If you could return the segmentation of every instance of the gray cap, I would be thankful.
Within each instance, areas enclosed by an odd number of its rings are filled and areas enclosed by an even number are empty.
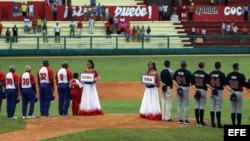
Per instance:
[[[25,71],[31,71],[31,66],[30,65],[26,65],[25,67]]]
[[[9,67],[10,72],[11,71],[15,71],[15,67],[16,66],[12,65],[10,66]]]

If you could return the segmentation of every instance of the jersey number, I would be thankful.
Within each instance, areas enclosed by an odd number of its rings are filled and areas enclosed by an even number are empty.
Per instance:
[[[30,83],[29,79],[25,78],[27,79],[23,78],[22,81],[22,85],[29,85]]]
[[[211,78],[210,83],[211,86],[213,87],[217,86],[215,87],[220,87],[220,78]]]
[[[40,80],[46,80],[46,73],[41,73],[39,74],[40,76]]]
[[[181,84],[186,85],[186,81],[184,76],[176,76],[176,80],[179,85]]]

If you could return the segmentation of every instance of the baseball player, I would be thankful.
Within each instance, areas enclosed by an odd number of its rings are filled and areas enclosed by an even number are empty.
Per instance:
[[[17,74],[15,73],[15,69],[16,70],[14,65],[10,65],[12,66],[9,66],[9,72],[6,74],[5,79],[6,88],[4,89],[6,89],[7,101],[7,115],[8,119],[16,119],[19,117],[14,116],[16,108],[16,101],[18,97],[19,89],[19,78]]]
[[[69,65],[68,66],[68,62],[64,61],[63,63],[62,61],[62,68],[59,69],[56,74],[57,90],[58,90],[59,100],[58,104],[59,110],[59,115],[62,116],[67,116],[68,114],[68,110],[70,103],[70,90],[69,83],[73,78],[72,72],[68,69]]]
[[[176,71],[175,72],[173,78],[173,83],[177,88],[181,87],[183,90],[183,94],[182,96],[177,94],[177,110],[178,122],[176,122],[180,124],[183,123],[186,125],[190,124],[189,119],[188,121],[189,109],[189,88],[191,83],[192,77],[191,71],[187,70],[187,62],[184,60],[182,60],[181,63],[181,68]],[[182,107],[184,104],[184,120],[183,122],[182,111]]]
[[[34,77],[34,76],[31,72],[31,66],[27,65],[26,67],[25,65],[25,71],[20,77],[20,90],[22,94],[22,113],[23,119],[30,118],[35,118],[35,116],[33,116],[35,102],[36,88],[36,83]],[[27,114],[27,109],[29,103],[30,105],[28,115]]]
[[[212,127],[216,127],[216,125],[214,121],[216,114],[217,122],[217,127],[219,128],[223,128],[223,126],[221,124],[221,110],[223,102],[223,91],[225,84],[226,77],[225,76],[224,72],[221,71],[221,62],[215,62],[214,67],[215,65],[215,70],[212,71],[209,75],[209,86],[211,89],[211,93],[210,100],[211,106],[210,111],[211,125]],[[213,90],[215,90],[217,91],[217,95],[213,93]]]
[[[203,62],[199,62],[198,65],[199,69],[193,73],[193,75],[192,86],[193,86],[195,91],[200,91],[201,95],[200,99],[197,100],[196,98],[195,103],[195,110],[196,126],[204,126],[208,125],[204,122],[204,110],[206,102],[207,93],[207,89],[208,79],[209,78],[208,74],[204,71],[205,63]]]
[[[41,118],[48,118],[49,116],[50,101],[51,97],[51,92],[53,95],[54,89],[54,74],[53,70],[49,67],[49,61],[46,59],[44,59],[43,62],[43,66],[39,69],[37,73],[37,77],[39,88],[40,98],[39,96],[40,104],[40,110]]]
[[[1,110],[2,100],[4,96],[3,96],[5,89],[4,91],[5,83],[5,76],[4,72],[0,71],[0,113],[1,115]],[[0,118],[1,120],[1,116]]]
[[[174,73],[170,68],[170,62],[169,60],[165,60],[164,63],[165,68],[161,71],[160,76],[160,82],[162,86],[162,93],[161,97],[162,105],[162,120],[164,121],[168,121],[168,122],[172,121],[171,117],[172,103],[172,93],[173,81],[172,81]]]
[[[82,90],[83,86],[78,79],[78,75],[79,77],[78,73],[74,73],[73,75],[73,79],[71,80],[69,85],[70,87],[71,94],[72,100],[72,112],[73,116],[79,115],[79,107],[81,100]]]
[[[243,95],[242,97],[243,87],[247,87],[247,83],[245,82],[246,80],[245,75],[239,72],[239,63],[234,63],[233,66],[233,71],[228,74],[226,78],[226,86],[225,86],[231,93],[232,96],[233,92],[236,96],[236,100],[234,101],[230,101],[231,105],[231,120],[233,125],[236,125],[235,119],[236,120],[237,118],[237,125],[240,125],[241,125],[242,111]]]

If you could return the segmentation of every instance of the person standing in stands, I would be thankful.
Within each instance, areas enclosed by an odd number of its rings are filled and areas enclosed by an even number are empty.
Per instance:
[[[14,3],[13,11],[13,15],[14,19],[17,19],[19,15],[19,10],[20,12],[19,7],[17,3]]]
[[[72,36],[72,34],[74,39],[75,35],[75,22],[73,20],[69,23],[70,31],[70,39]]]
[[[92,14],[89,20],[89,32],[90,34],[94,34],[95,21],[93,17],[93,16]]]
[[[28,14],[29,12],[29,17],[33,18],[34,16],[34,8],[35,10],[33,3],[31,1],[28,7],[28,11],[29,9]]]
[[[248,17],[249,13],[248,5],[246,3],[243,7],[244,15],[244,21],[248,21]]]
[[[82,36],[83,25],[81,19],[77,24],[77,34],[79,38]]]
[[[22,16],[25,17],[27,16],[27,6],[25,2],[23,2],[21,6],[21,8]]]
[[[190,3],[192,4],[188,7],[188,11],[189,21],[193,21],[193,17],[194,7],[194,3]]]
[[[3,26],[0,20],[0,35],[1,37],[2,33]]]
[[[225,6],[228,6],[228,0],[225,0]]]
[[[54,3],[52,7],[53,20],[56,21],[57,19],[58,8],[56,3]]]
[[[58,22],[57,21],[55,28],[54,26],[55,40],[56,44],[57,42],[60,43],[60,35],[61,29]]]
[[[133,26],[131,36],[132,34],[132,42],[135,42],[136,38],[136,30],[135,26]]]
[[[5,37],[6,35],[6,43],[9,43],[10,39],[11,33],[8,27],[6,30]]]
[[[13,28],[12,28],[13,42],[16,42],[17,44],[18,40],[18,36],[17,38],[18,34],[18,29],[15,24]]]
[[[145,33],[146,39],[145,41],[148,42],[150,41],[150,37],[151,29],[149,25],[146,30],[146,35]]]

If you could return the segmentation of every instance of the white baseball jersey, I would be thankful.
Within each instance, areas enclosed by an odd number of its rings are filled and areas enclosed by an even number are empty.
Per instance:
[[[10,72],[6,74],[6,79],[5,77],[6,81],[6,89],[16,89],[15,85],[14,80],[13,74]]]
[[[26,72],[22,74],[21,79],[21,87],[24,88],[31,88],[32,87],[31,83],[33,82],[31,82],[30,73],[28,72]]]
[[[39,77],[40,83],[50,83],[48,69],[46,67],[42,67],[39,71]]]
[[[67,70],[65,68],[61,68],[57,73],[57,77],[58,83],[69,83],[68,79]]]

